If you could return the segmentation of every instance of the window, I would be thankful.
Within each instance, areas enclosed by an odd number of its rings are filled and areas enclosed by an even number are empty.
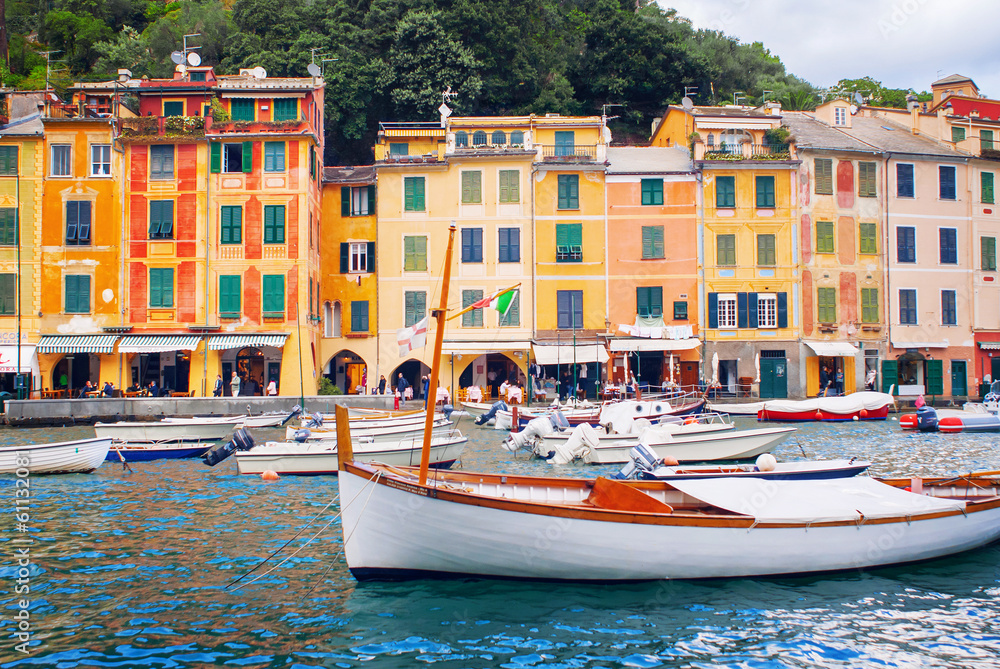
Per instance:
[[[96,144],[91,146],[91,168],[90,172],[91,176],[111,176],[111,146],[108,144]]]
[[[498,255],[498,262],[503,263],[518,263],[521,261],[520,254],[520,228],[499,228]]]
[[[582,224],[576,224],[556,224],[556,258],[557,262],[582,262]]]
[[[220,318],[237,319],[241,316],[241,275],[219,275],[219,306]]]
[[[994,204],[994,172],[981,172],[981,203]]]
[[[478,308],[462,314],[462,327],[483,327],[483,308]],[[483,299],[483,290],[462,290],[462,307],[465,308]]]
[[[463,131],[457,131],[455,135],[456,147],[468,148],[468,136],[467,132]]]
[[[154,145],[150,147],[150,180],[172,180],[174,177],[174,145]]]
[[[480,146],[487,146],[487,136],[485,131],[480,130],[473,133],[473,146],[479,147]]]
[[[757,303],[757,316],[758,320],[757,325],[758,328],[772,329],[778,327],[777,306],[777,294],[771,294],[761,293],[756,295]]]
[[[573,156],[575,153],[575,135],[574,131],[555,131],[555,156]]]
[[[636,287],[636,312],[639,317],[648,318],[660,317],[663,315],[662,308],[662,287],[658,286],[652,287]]]
[[[351,332],[369,332],[369,302],[366,300],[362,301],[351,301]]]
[[[0,146],[0,176],[17,176],[18,172],[18,146]]]
[[[243,121],[255,121],[255,100],[251,98],[232,98],[230,105],[230,109],[231,117],[234,122]]]
[[[310,178],[314,181],[317,177],[317,160],[316,147],[311,145],[309,148],[309,162]],[[246,156],[247,154],[245,153],[244,161],[249,165],[249,160]],[[243,170],[246,172],[250,172],[251,170],[248,166]]]
[[[661,259],[665,257],[664,240],[664,226],[659,225],[655,226],[642,226],[642,259]]]
[[[966,131],[965,127],[953,125],[951,129],[952,137],[952,142],[958,143],[965,140],[966,136]]]
[[[497,130],[492,133],[491,140],[491,144],[495,146],[501,146],[506,144],[506,135],[502,130]]]
[[[479,263],[483,262],[483,245],[482,228],[462,228],[462,243],[461,262],[466,263]]]
[[[957,264],[957,258],[958,254],[957,249],[957,229],[953,228],[939,228],[939,260],[941,264]]]
[[[189,80],[193,82],[203,82],[207,80],[207,73],[204,71],[189,71]]]
[[[0,274],[0,315],[15,315],[17,311],[16,296],[17,274]]]
[[[341,273],[368,273],[374,269],[374,242],[347,242],[341,243]]]
[[[344,217],[369,215],[374,213],[375,193],[375,185],[352,187],[341,187],[341,215]]]
[[[641,205],[661,205],[664,203],[663,196],[663,179],[641,179]]]
[[[823,288],[817,288],[817,320],[821,323],[836,323],[837,319],[836,312],[836,288],[827,287]]]
[[[515,145],[523,146],[524,142],[524,133],[521,131],[512,131],[510,135],[510,144]]]
[[[506,314],[498,313],[499,325],[503,327],[520,327],[519,305],[521,292],[519,290],[515,292]]]
[[[994,149],[994,132],[991,130],[980,130],[981,150],[990,150]]]
[[[943,200],[956,200],[956,168],[953,166],[939,166],[939,197]]]
[[[150,201],[148,239],[173,239],[173,200],[164,200],[162,201]]]
[[[273,117],[274,121],[290,121],[297,120],[298,116],[298,101],[294,98],[278,98],[273,100]]]
[[[91,283],[91,277],[88,275],[65,275],[65,286],[64,309],[65,313],[70,314],[83,314],[90,313],[91,309],[90,291]]]
[[[562,210],[567,209],[579,209],[579,175],[558,175],[558,209]]]
[[[956,290],[942,290],[941,295],[942,325],[957,325],[957,320],[956,295]]]
[[[775,181],[774,176],[757,176],[755,179],[756,193],[755,202],[757,208],[775,208]]]
[[[996,237],[981,237],[981,269],[985,271],[996,271],[997,267],[996,254]]]
[[[92,203],[88,201],[67,201],[66,206],[66,245],[91,245],[91,213]]]
[[[268,318],[284,318],[285,313],[285,276],[280,275],[266,275],[262,276],[262,303],[263,317]]]
[[[717,316],[718,328],[723,329],[735,329],[737,326],[737,296],[734,294],[719,294],[717,300]]]
[[[772,266],[776,265],[775,234],[757,234],[757,265],[762,266]]]
[[[404,326],[409,327],[423,319],[426,314],[426,291],[404,291]]]
[[[859,253],[872,255],[877,254],[877,224],[873,223],[859,223]]]
[[[71,145],[61,145],[57,144],[51,146],[51,176],[72,176],[72,149]]]
[[[244,142],[240,143],[227,143],[221,145],[223,154],[223,167],[222,171],[225,173],[248,173],[252,171],[252,142]]]
[[[817,221],[816,226],[816,253],[830,254],[835,253],[834,226],[834,222],[824,221]]]
[[[222,206],[220,212],[220,244],[242,244],[242,206]]]
[[[878,288],[861,288],[862,318],[862,323],[879,323],[878,298]]]
[[[167,117],[172,116],[184,116],[184,101],[163,101],[163,116]]]
[[[12,207],[0,208],[0,246],[13,246],[17,244],[17,235],[18,231],[17,220],[17,209]]]
[[[268,244],[285,244],[286,214],[286,209],[284,205],[264,205],[264,232],[263,243]]]
[[[815,193],[820,194],[833,195],[833,180],[832,159],[814,159],[815,181]]]
[[[174,287],[173,283],[174,271],[172,268],[149,268],[149,308],[173,308],[174,304]]]
[[[835,107],[834,112],[834,125],[845,126],[847,123],[846,119],[847,115],[847,110],[842,107]]]
[[[410,212],[421,212],[425,211],[425,177],[404,177],[404,210]]]
[[[910,198],[914,197],[915,184],[914,179],[914,166],[911,164],[897,164],[896,168],[897,194],[898,197],[906,197]]]
[[[716,178],[716,208],[735,208],[735,176],[720,176]]]
[[[877,197],[877,186],[876,177],[877,171],[875,162],[862,161],[858,163],[858,172],[859,176],[858,180],[859,186],[858,195],[861,197]]]
[[[917,298],[915,289],[899,289],[899,316],[901,325],[917,325]]]
[[[264,172],[283,172],[285,169],[285,142],[264,142]]]
[[[673,306],[673,320],[688,320],[688,306],[687,301],[674,301]]]
[[[406,236],[404,239],[404,271],[427,271],[427,238],[424,236]]]
[[[583,327],[583,290],[561,290],[557,292],[557,329],[574,329]]]
[[[722,266],[732,266],[736,264],[736,243],[735,234],[721,234],[716,236],[717,254],[717,265]]]
[[[390,156],[405,156],[409,154],[408,143],[392,142],[389,145],[389,150]]]
[[[915,252],[915,228],[908,226],[901,226],[896,228],[897,248],[897,262],[902,263],[912,263],[916,261]]]
[[[519,191],[519,184],[520,172],[517,170],[499,170],[499,202],[506,204],[520,202]]]
[[[482,202],[482,171],[462,171],[461,176],[461,200],[463,204],[478,204]]]

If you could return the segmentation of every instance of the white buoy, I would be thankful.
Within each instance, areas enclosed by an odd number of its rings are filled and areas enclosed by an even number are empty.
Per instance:
[[[758,457],[755,463],[758,471],[765,472],[774,471],[777,463],[775,457],[769,453],[764,453]]]
[[[855,416],[852,416],[852,420],[856,422],[859,421],[859,417],[857,415],[853,415]]]

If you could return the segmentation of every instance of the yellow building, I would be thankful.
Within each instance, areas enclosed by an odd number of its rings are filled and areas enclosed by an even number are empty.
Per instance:
[[[730,392],[750,394],[759,373],[759,392],[762,397],[785,397],[799,388],[787,380],[799,378],[798,309],[796,303],[799,258],[797,251],[797,161],[795,149],[774,136],[782,121],[779,104],[769,103],[761,108],[735,107],[670,107],[653,131],[652,146],[692,145],[695,167],[702,171],[702,219],[700,263],[702,273],[699,326],[705,340],[704,360],[718,359],[718,371],[704,373],[710,381],[717,373],[719,385]]]

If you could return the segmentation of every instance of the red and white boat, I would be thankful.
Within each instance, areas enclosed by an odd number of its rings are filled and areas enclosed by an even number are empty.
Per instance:
[[[869,391],[863,391],[844,396],[830,397],[822,397],[800,401],[788,400],[776,400],[764,402],[763,406],[758,412],[758,421],[841,421],[864,420],[883,420],[887,418],[889,406],[895,402],[891,394]]]

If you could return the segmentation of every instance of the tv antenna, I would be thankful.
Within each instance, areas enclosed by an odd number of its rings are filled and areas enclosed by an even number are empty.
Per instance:
[[[698,91],[698,87],[688,86],[684,86],[684,97],[690,97],[694,95],[697,95]]]
[[[174,57],[177,52],[174,52],[171,57],[177,65],[185,63],[188,65],[197,67],[202,61],[200,54],[194,53],[202,46],[188,46],[188,38],[201,36],[201,33],[183,34],[183,49],[182,60],[179,64]]]
[[[602,117],[605,122],[612,119],[619,118],[619,116],[613,116],[611,117],[607,116],[607,112],[608,108],[613,107],[624,107],[625,104],[615,103],[602,104]]]
[[[745,96],[745,92],[743,91],[734,91],[733,98],[734,96],[734,106],[740,106],[739,100],[741,95]],[[741,98],[744,99],[746,98]]]
[[[763,90],[762,93],[762,103],[766,103],[768,94],[772,94],[775,92],[772,90]]]
[[[60,63],[58,62],[60,61],[51,59],[51,55],[59,53],[62,51],[56,50],[41,52],[41,54],[45,56],[46,62],[46,72],[45,87],[47,91],[50,87],[50,76],[53,71],[62,71],[58,69],[53,69],[52,65]]]

